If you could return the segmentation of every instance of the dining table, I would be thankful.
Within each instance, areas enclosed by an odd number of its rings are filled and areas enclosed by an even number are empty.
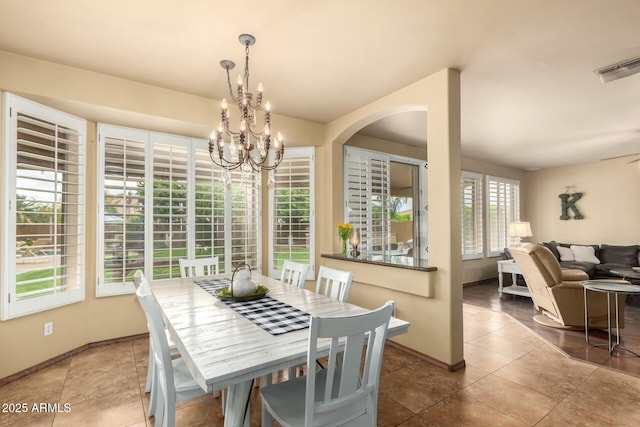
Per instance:
[[[180,354],[197,383],[208,392],[226,390],[224,426],[249,426],[249,399],[254,379],[306,363],[308,346],[308,316],[345,316],[366,313],[368,309],[293,286],[272,278],[253,272],[252,281],[269,289],[266,296],[251,303],[275,304],[289,310],[301,318],[291,320],[294,316],[288,313],[281,316],[284,322],[270,329],[268,323],[251,316],[265,312],[268,317],[276,309],[252,308],[250,303],[243,308],[243,303],[222,300],[216,296],[217,290],[230,282],[231,274],[224,274],[194,278],[176,278],[150,281],[151,290],[160,307],[168,330]],[[410,323],[392,316],[386,336],[391,337],[407,333]],[[320,356],[328,354],[329,340],[326,346],[319,346]]]

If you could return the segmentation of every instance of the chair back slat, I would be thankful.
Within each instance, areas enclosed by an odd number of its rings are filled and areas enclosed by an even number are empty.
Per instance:
[[[302,289],[303,290],[306,279],[307,274],[310,267],[309,264],[304,264],[289,260],[285,260],[283,265],[281,277],[281,281]]]
[[[198,277],[219,274],[219,269],[218,265],[219,261],[219,257],[213,257],[209,258],[183,259],[179,259],[180,272],[181,278],[194,277]]]
[[[316,286],[316,293],[322,294],[330,297],[335,300],[347,302],[354,273],[352,272],[339,270],[320,265]]]
[[[310,324],[308,356],[307,362],[308,366],[314,366],[320,343],[325,344],[327,339],[331,339],[326,371],[309,370],[306,382],[305,425],[340,425],[359,417],[365,417],[376,426],[376,416],[378,384],[387,328],[393,309],[394,303],[390,300],[383,307],[365,314],[345,317],[312,317]],[[315,397],[316,381],[324,381],[324,392],[322,396]],[[366,343],[366,356],[362,365],[362,356]]]

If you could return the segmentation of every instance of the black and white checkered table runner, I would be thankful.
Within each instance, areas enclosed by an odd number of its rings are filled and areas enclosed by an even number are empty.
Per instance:
[[[234,301],[222,301],[229,307],[263,329],[273,335],[277,335],[297,330],[309,328],[310,315],[296,308],[268,296],[266,296],[257,300],[236,302]],[[214,296],[217,290],[229,286],[231,279],[211,279],[207,280],[199,280],[193,282],[209,293]]]

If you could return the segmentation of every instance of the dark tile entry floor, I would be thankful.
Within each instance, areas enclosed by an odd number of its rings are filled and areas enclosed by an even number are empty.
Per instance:
[[[572,358],[582,360],[621,371],[640,377],[640,358],[624,351],[618,351],[611,357],[605,347],[591,347],[586,344],[584,330],[562,330],[543,326],[535,322],[532,317],[539,313],[534,309],[530,298],[505,294],[502,298],[499,297],[497,280],[480,284],[465,286],[463,292],[464,303],[475,305],[508,314],[542,338]],[[640,298],[628,298],[625,310],[625,328],[621,330],[622,345],[640,354]],[[591,343],[607,343],[607,331],[590,331]],[[584,304],[581,299],[577,304]]]

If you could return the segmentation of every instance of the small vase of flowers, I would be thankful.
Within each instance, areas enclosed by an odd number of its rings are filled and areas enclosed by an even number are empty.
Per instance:
[[[342,244],[341,251],[342,255],[345,256],[347,255],[347,241],[351,234],[353,229],[352,225],[348,224],[339,223],[337,224],[338,234]]]

